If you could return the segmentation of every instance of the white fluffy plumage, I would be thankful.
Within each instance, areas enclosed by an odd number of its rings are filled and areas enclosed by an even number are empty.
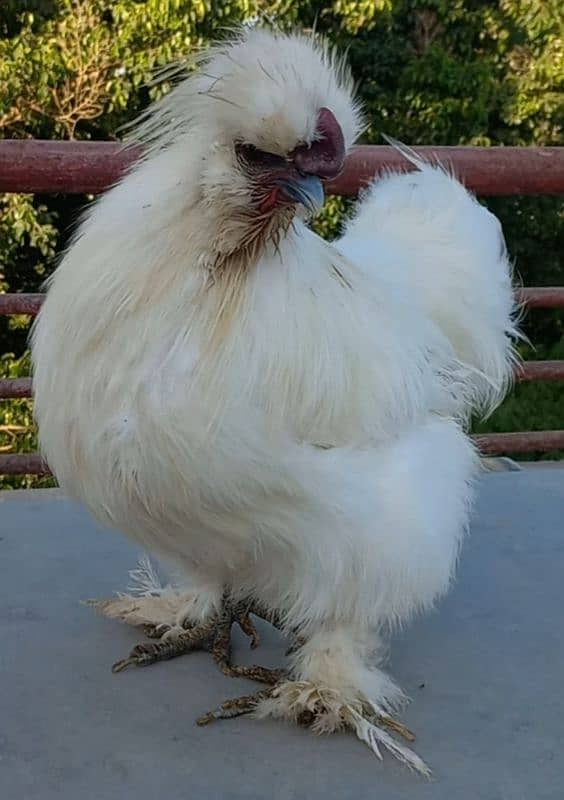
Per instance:
[[[328,49],[309,38],[253,29],[208,52],[197,70],[147,113],[136,133],[147,149],[145,157],[89,210],[72,244],[49,283],[47,299],[33,331],[35,410],[44,454],[65,492],[83,502],[100,521],[126,533],[145,549],[174,564],[183,574],[181,617],[201,618],[218,606],[225,586],[235,595],[250,595],[280,614],[306,641],[292,656],[292,677],[320,692],[332,693],[350,717],[368,703],[384,712],[401,702],[402,693],[382,669],[380,634],[432,605],[449,587],[468,518],[477,456],[462,427],[472,410],[490,410],[503,397],[511,377],[514,308],[509,265],[499,223],[446,170],[418,162],[418,171],[377,180],[363,195],[342,239],[330,245],[306,227],[304,207],[287,201],[257,210],[260,176],[242,163],[236,148],[249,146],[291,161],[294,150],[324,139],[317,126],[320,108],[331,109],[349,149],[362,125],[348,73]],[[268,700],[263,713],[295,715],[295,690],[292,702]],[[358,732],[367,742],[373,736],[364,720]]]

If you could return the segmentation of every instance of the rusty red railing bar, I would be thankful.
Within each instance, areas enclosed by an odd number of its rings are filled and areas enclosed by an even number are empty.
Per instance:
[[[516,294],[518,301],[525,304],[531,308],[564,308],[564,287],[531,287],[517,290]],[[0,294],[0,316],[22,314],[34,316],[38,313],[44,298],[44,294],[18,293]]]
[[[7,293],[5,294],[0,294],[0,315],[9,315],[24,314],[34,316],[38,313],[45,295],[40,293]]]
[[[0,454],[0,475],[32,475],[49,476],[51,472],[39,453],[31,453],[29,454]]]
[[[485,434],[479,434],[472,437],[483,455],[514,454],[522,454],[538,452],[546,452],[564,449],[564,430],[537,431]],[[0,454],[0,475],[35,475],[46,476],[52,473],[38,452],[28,454]]]
[[[0,379],[0,400],[5,399],[18,399],[32,397],[32,379],[28,377],[23,378],[9,379]]]
[[[516,379],[520,382],[543,380],[557,381],[564,380],[564,360],[544,361],[528,361],[521,364],[516,372]],[[32,380],[28,376],[23,378],[7,379],[0,379],[0,399],[10,399],[27,398],[32,396]]]
[[[117,181],[139,156],[139,148],[127,147],[118,142],[28,140],[0,140],[0,192],[55,193],[99,193]],[[564,193],[564,147],[451,147],[413,146],[417,153],[450,167],[478,195],[495,195],[536,194],[551,195]],[[414,168],[399,153],[389,146],[365,145],[353,148],[348,158],[345,170],[339,178],[328,185],[328,192],[354,197],[360,187],[383,170],[394,169],[408,171]]]
[[[532,431],[486,434],[480,434],[472,436],[483,455],[496,455],[509,453],[516,454],[550,451],[564,449],[564,430],[548,430],[546,431]]]
[[[518,301],[525,304],[529,308],[555,309],[564,307],[564,287],[527,287],[516,290],[516,296]]]
[[[516,379],[521,382],[525,382],[541,380],[546,380],[553,381],[564,380],[564,360],[541,360],[535,361],[524,361],[516,370]]]

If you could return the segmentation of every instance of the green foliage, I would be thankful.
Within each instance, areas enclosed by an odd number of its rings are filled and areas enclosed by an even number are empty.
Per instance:
[[[118,137],[120,128],[169,87],[169,83],[151,84],[155,71],[176,60],[190,60],[197,50],[235,24],[264,17],[283,27],[316,28],[348,54],[367,113],[366,142],[380,143],[382,131],[411,144],[562,145],[564,79],[563,10],[558,0],[271,0],[5,0],[0,5],[0,138],[109,139]],[[54,253],[64,248],[78,210],[86,198],[56,196],[0,195],[0,291],[37,291],[54,266]],[[502,220],[509,248],[524,283],[540,285],[562,284],[563,202],[554,198],[495,198],[487,203]],[[522,385],[487,424],[494,429],[564,427],[558,407],[562,392],[556,384]],[[0,425],[19,425],[23,430],[4,432],[1,446],[21,450],[34,447],[28,401],[13,401],[0,405]],[[26,319],[0,320],[0,352],[14,352],[0,361],[4,374],[25,371]],[[535,311],[527,323],[528,335],[546,349],[564,337],[563,313]],[[315,226],[326,237],[337,233],[350,204],[336,197],[330,201]]]
[[[2,413],[0,417],[0,454],[16,452],[27,453],[34,452],[37,448],[36,432],[32,412],[32,402],[28,399],[3,401]],[[29,353],[16,360],[12,354],[3,354],[0,358],[0,379],[25,377],[30,373]],[[0,489],[15,488],[47,487],[55,485],[52,478],[39,478],[32,476],[4,476],[0,484]]]
[[[564,409],[562,387],[547,380],[538,382],[517,384],[511,393],[489,419],[475,423],[473,430],[478,433],[535,430],[560,430],[564,428]],[[551,359],[564,359],[564,338],[550,347],[540,347],[531,352],[531,348],[523,348],[524,358]],[[564,450],[551,453],[551,459],[564,459]],[[538,455],[521,456],[521,460],[537,460]]]

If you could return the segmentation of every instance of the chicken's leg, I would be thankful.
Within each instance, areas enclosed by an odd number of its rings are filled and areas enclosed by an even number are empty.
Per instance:
[[[410,742],[414,742],[415,736],[405,725],[394,718],[389,711],[401,701],[402,694],[385,673],[375,667],[366,668],[354,647],[355,638],[351,636],[351,647],[343,648],[346,632],[335,630],[315,635],[298,645],[292,656],[292,666],[287,675],[262,691],[227,701],[198,720],[199,725],[244,714],[252,714],[260,718],[269,717],[289,720],[309,728],[317,734],[349,729],[370,748],[377,757],[382,758],[381,747],[385,748],[404,764],[425,775],[431,774],[428,767],[417,754],[394,738],[394,734]]]
[[[204,726],[214,721],[249,714],[289,719],[320,734],[342,729],[351,729],[381,758],[379,747],[384,746],[399,759],[417,771],[428,774],[428,768],[418,756],[391,736],[395,733],[411,743],[415,737],[408,728],[388,713],[387,702],[376,693],[341,691],[352,682],[346,679],[332,687],[327,675],[304,672],[303,663],[313,664],[320,659],[323,664],[333,658],[331,633],[318,642],[296,635],[288,653],[292,663],[291,669],[271,669],[258,665],[246,666],[231,664],[231,629],[235,622],[250,639],[252,649],[258,645],[258,634],[250,617],[251,613],[279,628],[284,627],[279,616],[252,600],[235,602],[228,593],[224,593],[219,609],[202,621],[189,625],[189,619],[178,625],[179,614],[170,614],[180,603],[180,596],[168,588],[163,596],[156,593],[143,596],[125,595],[109,601],[90,601],[92,605],[104,614],[143,628],[149,638],[159,640],[137,644],[127,657],[114,664],[113,671],[120,672],[129,666],[145,666],[198,650],[208,651],[223,674],[230,677],[243,677],[265,684],[265,688],[254,693],[227,700],[197,720],[197,725]],[[337,667],[348,669],[358,656],[349,648],[339,653],[339,661],[330,665],[331,678]],[[384,682],[381,688],[385,695],[394,685],[386,685],[385,674],[376,669],[368,674]]]
[[[310,728],[314,733],[328,733],[342,729],[351,729],[381,759],[380,746],[384,747],[407,766],[425,775],[431,774],[428,767],[418,755],[397,741],[390,733],[397,735],[410,743],[415,740],[414,734],[403,724],[390,715],[385,709],[370,702],[359,698],[352,702],[341,697],[339,693],[325,686],[321,686],[309,681],[296,680],[281,671],[280,678],[275,680],[277,670],[271,670],[269,676],[253,678],[271,684],[268,688],[246,695],[224,701],[221,705],[200,717],[196,724],[203,726],[215,721],[250,714],[260,717],[272,716],[278,718],[291,719],[299,725]]]
[[[147,636],[158,641],[141,643],[134,647],[127,658],[120,660],[113,665],[112,671],[117,673],[130,666],[146,666],[183,655],[196,650],[204,650],[210,653],[221,672],[230,677],[243,677],[272,685],[284,677],[285,670],[271,669],[258,665],[244,666],[231,664],[231,630],[233,623],[237,623],[243,632],[251,639],[250,645],[253,650],[258,646],[259,636],[250,616],[251,612],[277,624],[272,615],[248,602],[233,602],[228,595],[224,595],[221,610],[199,624],[190,625],[185,622],[183,626],[173,625],[166,621],[158,622],[158,596],[140,597],[125,596],[109,601],[88,601],[90,605],[103,613],[143,628]],[[166,598],[167,608],[173,603],[170,593]]]

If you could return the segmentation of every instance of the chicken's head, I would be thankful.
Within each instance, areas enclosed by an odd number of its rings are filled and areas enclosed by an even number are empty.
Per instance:
[[[230,182],[231,188],[236,186],[240,202],[249,213],[268,215],[285,208],[302,206],[309,212],[316,211],[323,201],[323,181],[337,177],[343,168],[347,148],[357,135],[359,122],[358,110],[351,98],[352,83],[348,72],[326,47],[305,36],[290,36],[259,29],[244,32],[236,41],[211,50],[198,78],[198,89],[215,147],[214,157],[209,158],[208,172],[205,176],[205,189],[213,194]]]
[[[214,248],[231,253],[246,243],[280,236],[297,214],[306,216],[317,211],[323,202],[325,181],[335,178],[342,171],[347,150],[357,136],[360,125],[360,111],[353,97],[353,84],[348,70],[326,45],[311,36],[285,34],[262,29],[241,31],[234,39],[211,48],[201,58],[196,72],[177,86],[149,120],[148,127],[157,134],[159,146],[174,147],[178,159],[190,159],[190,179],[194,186],[194,202],[205,209],[206,221],[214,221],[218,237],[214,237]]]

